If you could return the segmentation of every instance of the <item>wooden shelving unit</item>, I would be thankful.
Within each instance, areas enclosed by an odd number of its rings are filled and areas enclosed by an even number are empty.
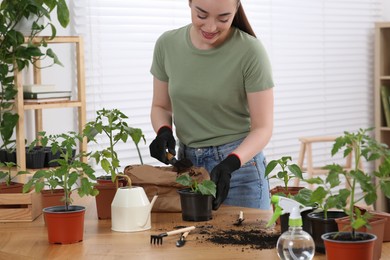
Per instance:
[[[375,122],[375,137],[377,140],[390,146],[390,127],[387,126],[384,118],[384,114],[381,101],[381,97],[380,90],[381,86],[385,86],[390,88],[390,22],[380,22],[375,24],[375,57],[374,92],[375,114],[374,118]],[[376,210],[385,211],[389,211],[390,209],[388,208],[387,201],[382,192],[378,191],[378,199],[376,205]],[[378,161],[375,166],[378,167],[379,163]]]
[[[23,84],[22,73],[18,71],[15,71],[15,82],[18,92],[17,96],[15,99],[15,110],[19,115],[19,120],[16,129],[16,142],[17,164],[20,168],[17,170],[26,170],[25,139],[26,131],[24,123],[25,111],[28,110],[35,110],[35,134],[43,130],[43,126],[42,109],[60,108],[78,108],[78,129],[80,133],[86,122],[86,108],[85,84],[84,61],[84,50],[83,39],[78,36],[58,36],[51,40],[46,37],[47,44],[74,44],[75,48],[77,87],[77,100],[45,103],[25,103],[23,97]],[[33,72],[33,80],[34,84],[41,84],[41,69],[34,67]],[[87,143],[86,139],[80,144],[80,151],[87,151]],[[34,41],[41,41],[42,37],[36,37]]]

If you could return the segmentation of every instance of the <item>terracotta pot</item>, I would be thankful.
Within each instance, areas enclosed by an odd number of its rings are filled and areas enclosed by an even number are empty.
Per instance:
[[[384,212],[375,211],[368,209],[369,213],[374,217],[378,217],[385,218],[388,220],[385,222],[384,229],[383,242],[390,242],[390,213]],[[364,214],[367,210],[366,208],[355,206],[357,208],[361,211],[361,214]],[[390,210],[390,207],[389,208]]]
[[[373,234],[377,237],[377,238],[374,244],[374,248],[373,257],[372,259],[376,260],[380,259],[382,250],[382,247],[384,232],[385,223],[387,222],[387,218],[377,217],[373,216],[369,221],[371,228],[362,227],[356,231],[361,232]],[[344,231],[349,232],[352,230],[350,226],[349,228],[350,222],[349,217],[344,217],[335,220],[338,226],[339,231]]]
[[[366,239],[365,240],[353,241],[347,241],[343,240],[341,241],[333,239],[333,236],[337,234],[338,237],[347,236],[351,234],[350,232],[332,232],[330,233],[326,233],[321,237],[324,241],[325,246],[326,250],[326,254],[327,260],[353,259],[354,260],[368,260],[373,259],[374,243],[377,238],[374,234],[364,233],[357,232],[356,234]]]
[[[42,208],[45,208],[55,206],[59,206],[64,205],[64,201],[60,201],[63,199],[64,195],[64,190],[62,189],[56,189],[52,190],[42,190],[41,192]]]
[[[97,178],[98,185],[95,186],[96,189],[99,190],[99,195],[95,196],[96,204],[98,219],[111,219],[111,205],[116,193],[117,188],[115,183],[112,182],[111,177],[112,176],[101,176]],[[118,187],[123,187],[127,185],[127,181],[124,177],[120,177],[118,181]]]
[[[387,219],[385,223],[384,228],[383,242],[390,242],[390,213],[383,212],[371,211],[370,210],[370,214],[371,214],[375,217],[379,217]]]
[[[75,206],[71,205],[73,206],[69,206],[69,211],[65,211],[65,206],[55,206],[43,209],[45,219],[48,231],[48,237],[49,243],[58,244],[68,244],[81,242],[83,240],[84,228],[84,223],[85,207],[81,206]]]
[[[315,212],[309,213],[307,217],[308,217],[311,222],[312,233],[311,234],[316,246],[316,252],[323,253],[325,253],[325,246],[322,237],[323,234],[330,232],[335,232],[339,231],[338,228],[337,224],[335,221],[335,219],[347,216],[344,212],[340,211],[328,211],[327,214],[327,219],[324,218],[324,212]]]
[[[1,184],[0,182],[0,193],[22,193],[23,191],[23,183],[11,182],[12,183],[8,186],[7,187],[6,183],[2,182]]]
[[[212,219],[212,205],[213,195],[203,195],[199,193],[194,193],[188,188],[186,189],[177,190],[178,194],[179,192],[182,211],[182,219],[185,221],[206,221]]]

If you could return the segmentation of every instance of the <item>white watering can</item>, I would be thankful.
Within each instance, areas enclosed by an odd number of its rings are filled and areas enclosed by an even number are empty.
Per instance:
[[[150,203],[143,188],[134,186],[131,185],[131,180],[128,175],[118,174],[120,176],[127,178],[128,182],[128,186],[124,187],[119,187],[117,190],[114,198],[111,205],[111,214],[112,230],[120,232],[133,232],[142,231],[146,230],[151,229],[151,211],[154,204],[158,196],[156,194]]]

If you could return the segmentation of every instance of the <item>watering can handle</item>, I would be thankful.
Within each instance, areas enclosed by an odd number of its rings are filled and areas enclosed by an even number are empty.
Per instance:
[[[116,179],[115,177],[116,187],[118,190],[118,177],[123,177],[127,179],[128,185],[130,187],[132,186],[132,182],[129,176],[124,174],[117,174]]]

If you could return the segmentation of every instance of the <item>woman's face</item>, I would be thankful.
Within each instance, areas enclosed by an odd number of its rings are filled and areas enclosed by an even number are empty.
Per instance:
[[[226,39],[229,34],[231,25],[235,14],[237,10],[237,0],[190,0],[189,2],[191,10],[192,25],[195,39],[191,38],[196,44],[205,48],[209,47],[210,48],[218,46]]]

